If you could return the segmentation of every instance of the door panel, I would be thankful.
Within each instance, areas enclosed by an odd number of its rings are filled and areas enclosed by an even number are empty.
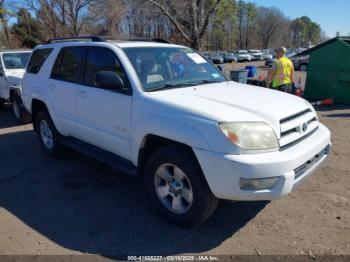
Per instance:
[[[60,131],[65,133],[65,135],[69,135],[73,136],[76,134],[77,126],[77,115],[76,98],[76,94],[78,90],[79,85],[78,84],[50,79],[48,86],[48,92],[51,99],[50,103],[54,109],[55,115],[55,121]]]
[[[84,141],[99,147],[125,158],[130,159],[130,125],[132,96],[126,94],[128,89],[128,82],[124,71],[122,68],[116,55],[112,50],[101,47],[89,47],[87,55],[85,69],[84,86],[80,86],[77,95],[77,108],[79,132],[79,138]],[[122,90],[108,90],[97,86],[96,81],[96,74],[101,71],[111,71],[117,73],[122,79],[126,87]]]
[[[92,87],[80,86],[77,98],[78,113],[79,138],[84,141],[100,147],[125,158],[129,158],[129,142],[130,132],[129,128],[130,124],[131,102],[131,96]]]
[[[58,127],[62,131],[67,135],[75,136],[78,134],[77,117],[77,93],[82,81],[83,63],[87,48],[79,46],[73,46],[71,47],[66,47],[62,48],[55,62],[48,85],[48,89],[51,99],[50,103],[54,106],[55,117]]]

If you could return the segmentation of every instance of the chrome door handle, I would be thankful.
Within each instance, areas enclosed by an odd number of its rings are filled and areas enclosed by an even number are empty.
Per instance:
[[[78,94],[79,97],[84,98],[88,96],[87,92],[83,91],[79,91]]]

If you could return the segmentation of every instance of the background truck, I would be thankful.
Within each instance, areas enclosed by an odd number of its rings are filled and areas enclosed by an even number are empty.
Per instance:
[[[12,106],[13,112],[18,122],[23,123],[30,121],[30,116],[24,108],[22,104],[21,95],[22,90],[21,89],[22,80],[31,52],[30,50],[1,50],[0,53],[0,107],[3,107],[5,102],[11,102]]]

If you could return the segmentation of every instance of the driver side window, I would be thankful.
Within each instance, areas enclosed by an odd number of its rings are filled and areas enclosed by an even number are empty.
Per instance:
[[[96,80],[96,76],[98,72],[105,71],[111,71],[117,73],[123,81],[125,90],[123,91],[128,91],[128,83],[126,75],[117,57],[113,51],[103,47],[89,47],[86,61],[85,74],[85,84],[90,86],[97,87]]]

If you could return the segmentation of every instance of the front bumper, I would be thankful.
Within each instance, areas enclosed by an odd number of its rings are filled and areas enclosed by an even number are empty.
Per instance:
[[[280,198],[287,195],[298,185],[313,173],[328,157],[331,145],[330,138],[330,132],[325,126],[320,123],[318,129],[310,136],[296,144],[285,150],[267,153],[255,154],[229,155],[197,149],[194,150],[209,186],[213,194],[220,199],[253,201],[256,200],[272,200]],[[239,183],[240,178],[267,178],[270,177],[280,177],[275,186],[269,189],[259,190],[241,190]]]

